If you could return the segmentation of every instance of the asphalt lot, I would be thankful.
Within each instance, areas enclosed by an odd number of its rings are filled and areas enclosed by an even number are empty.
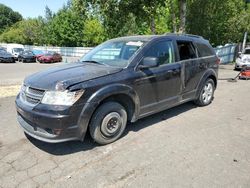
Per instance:
[[[30,74],[48,68],[52,66],[57,66],[61,64],[73,62],[79,59],[78,57],[69,57],[63,56],[63,61],[59,63],[51,63],[53,64],[45,63],[23,63],[15,61],[17,62],[15,63],[1,63],[0,66],[0,86],[12,85],[21,84],[24,78]]]
[[[143,119],[133,124],[127,126],[126,132],[120,140],[106,146],[97,146],[88,136],[84,142],[70,142],[58,144],[48,144],[26,137],[17,123],[14,102],[15,97],[0,97],[0,187],[103,187],[220,187],[250,187],[250,107],[249,95],[250,91],[250,81],[240,80],[234,84],[220,79],[215,95],[215,99],[209,107],[197,108],[193,103],[188,103]],[[17,65],[20,73],[4,65],[0,65],[1,82],[7,83],[4,79],[9,79],[9,75],[13,75],[8,83],[20,83],[25,75],[41,69],[48,65],[38,65],[44,67],[20,68],[25,65]],[[232,71],[232,66],[223,66],[220,70],[220,78],[234,77],[238,72]]]

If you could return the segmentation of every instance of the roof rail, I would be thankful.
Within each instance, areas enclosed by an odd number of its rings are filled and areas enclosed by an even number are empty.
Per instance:
[[[165,35],[170,35],[181,36],[185,36],[198,38],[202,38],[203,40],[203,37],[198,35],[189,34],[181,33],[183,34],[179,33],[165,33]]]

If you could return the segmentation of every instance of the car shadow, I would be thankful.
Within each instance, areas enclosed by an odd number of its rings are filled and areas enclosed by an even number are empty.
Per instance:
[[[54,143],[56,144],[47,143],[37,140],[27,135],[26,136],[33,145],[42,150],[53,155],[65,155],[79,152],[91,150],[99,146],[98,144],[93,141],[89,134],[86,134],[84,141],[85,142],[76,141],[72,141],[61,143]],[[143,129],[154,125],[155,124],[168,119],[172,118],[192,109],[198,107],[191,102],[189,102],[173,108],[157,113],[139,120],[135,123],[130,123],[128,124],[124,134],[123,133],[123,137],[127,135],[130,132],[137,132]]]
[[[162,121],[172,118],[197,107],[193,102],[190,102],[183,104],[167,110],[157,113],[141,119],[136,122],[136,123],[129,123],[125,131],[124,136],[130,132],[132,131],[135,132],[141,131],[140,130],[151,126]]]

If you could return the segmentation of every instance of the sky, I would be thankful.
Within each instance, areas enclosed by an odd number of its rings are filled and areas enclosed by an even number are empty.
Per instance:
[[[64,6],[62,5],[67,3],[67,0],[0,0],[0,4],[1,3],[9,7],[13,10],[18,12],[25,18],[34,18],[40,16],[44,16],[45,14],[45,6],[47,5],[53,12],[57,12],[57,11]]]

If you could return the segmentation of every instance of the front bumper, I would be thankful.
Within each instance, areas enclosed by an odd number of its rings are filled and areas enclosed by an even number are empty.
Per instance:
[[[0,62],[7,63],[11,63],[15,62],[14,58],[0,58]]]
[[[81,112],[82,106],[62,107],[51,107],[47,105],[39,104],[34,107],[25,104],[20,100],[18,95],[16,100],[17,118],[18,122],[26,133],[32,137],[39,140],[46,142],[52,143],[56,143],[68,141],[73,140],[82,140],[83,135],[81,135],[81,129],[78,125],[78,119]]]
[[[78,138],[76,137],[72,137],[66,138],[68,137],[62,138],[61,138],[58,136],[49,132],[48,132],[44,129],[37,127],[35,127],[30,124],[23,119],[22,116],[18,115],[17,118],[17,119],[19,123],[23,129],[25,133],[34,138],[38,140],[50,143],[59,143],[74,140],[78,140]]]
[[[250,62],[243,62],[237,59],[235,65],[235,69],[240,69],[244,66],[250,67]]]
[[[37,60],[41,63],[52,63],[54,61],[51,59],[39,59]]]
[[[24,60],[23,58],[24,62],[36,62],[36,58],[24,58]]]

